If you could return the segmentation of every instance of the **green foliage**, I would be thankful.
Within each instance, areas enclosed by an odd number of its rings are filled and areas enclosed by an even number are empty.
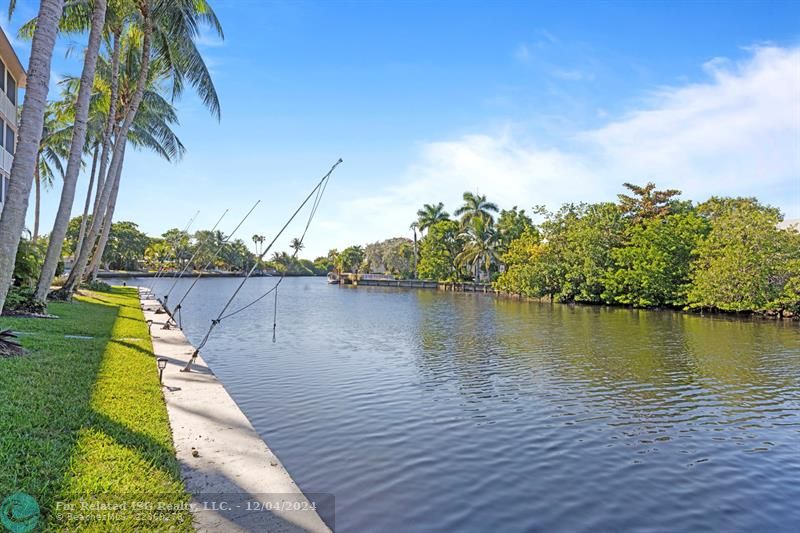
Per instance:
[[[285,252],[275,252],[272,257],[270,262],[272,267],[279,272],[295,276],[306,276],[322,274],[316,270],[313,262],[306,259],[299,259],[294,255],[290,255]]]
[[[796,231],[776,229],[781,219],[778,209],[762,205],[754,198],[713,198],[698,207],[698,211],[710,221],[711,228],[706,238],[700,242],[697,248],[697,259],[691,271],[692,286],[687,297],[691,307],[708,308],[737,312],[763,310],[779,305],[794,308],[798,307],[798,261],[800,257],[800,236]]]
[[[82,288],[97,292],[105,292],[107,293],[112,292],[112,287],[108,284],[98,280],[85,283],[81,285]]]
[[[144,256],[144,261],[148,268],[155,270],[171,257],[171,248],[169,244],[162,239],[151,239],[151,243],[145,251]]]
[[[414,250],[412,241],[406,238],[398,237],[370,244],[365,247],[364,252],[365,261],[369,272],[391,274],[403,278],[409,278],[413,275],[414,261]]]
[[[138,225],[128,220],[112,223],[107,244],[102,257],[103,263],[113,270],[137,270],[139,266],[139,261],[144,257],[145,253],[151,242],[149,237],[138,229]]]
[[[526,230],[533,229],[533,223],[530,217],[526,214],[524,209],[519,209],[515,206],[509,210],[502,209],[496,225],[501,250],[506,250],[512,241],[521,237]]]
[[[506,293],[535,298],[554,294],[552,283],[548,276],[547,263],[544,255],[549,249],[546,244],[541,244],[538,231],[531,227],[525,229],[521,235],[510,243],[508,249],[502,257],[502,261],[506,264],[506,270],[499,275],[494,284],[495,288]]]
[[[16,314],[25,314],[29,313],[42,314],[47,311],[47,305],[35,298],[35,289],[29,286],[12,286],[8,292],[3,310],[3,314],[13,315]]]
[[[46,242],[42,240],[36,242],[23,238],[20,240],[15,261],[13,276],[13,284],[16,286],[23,286],[27,287],[35,285],[43,264],[46,251]]]
[[[499,236],[492,223],[492,218],[476,216],[466,222],[462,231],[462,237],[465,243],[456,257],[457,264],[467,267],[471,267],[473,274],[473,280],[477,282],[490,278],[492,270],[498,260]],[[485,271],[485,278],[481,278]]]
[[[168,257],[175,261],[176,268],[181,267],[190,259],[193,254],[193,248],[190,235],[185,231],[180,230],[176,228],[172,228],[161,235],[168,247]]]
[[[454,281],[460,278],[456,258],[464,245],[459,224],[454,221],[448,220],[438,222],[429,227],[427,235],[421,240],[419,250],[418,277],[422,279],[430,279],[444,281]]]
[[[321,256],[316,258],[313,262],[314,271],[318,274],[326,274],[333,271],[335,268],[334,260],[333,262],[330,257],[326,256]]]
[[[437,204],[424,204],[423,208],[417,211],[417,216],[418,218],[416,222],[418,228],[422,233],[432,225],[440,221],[449,220],[449,213],[444,210],[444,204],[440,202]]]
[[[454,212],[455,216],[460,216],[462,225],[467,225],[473,218],[481,218],[486,220],[492,225],[494,221],[493,214],[498,212],[498,208],[496,204],[488,201],[485,195],[475,194],[467,191],[463,193],[464,204]]]
[[[361,271],[365,256],[364,249],[360,246],[350,246],[337,255],[336,263],[337,269],[341,272],[350,272],[357,273]]]
[[[611,203],[594,204],[566,205],[558,212],[554,214],[540,226],[543,236],[547,241],[546,249],[541,256],[541,260],[545,263],[541,268],[553,282],[549,289],[554,297],[563,302],[576,302],[599,303],[604,301],[606,272],[613,266],[612,250],[622,246],[627,223],[616,205]]]
[[[220,255],[221,259],[222,265],[226,270],[244,272],[249,271],[253,266],[256,258],[247,247],[243,240],[236,239],[225,244]]]
[[[83,217],[82,215],[73,218],[69,221],[65,238],[62,248],[62,256],[67,257],[71,256],[75,253],[75,249],[79,235],[80,227]],[[90,214],[87,218],[87,227],[91,225],[92,218]]]
[[[629,183],[624,183],[623,186],[634,194],[631,196],[623,194],[618,194],[619,204],[620,209],[624,215],[635,223],[639,223],[647,219],[667,215],[671,210],[671,205],[674,197],[680,195],[681,191],[675,189],[661,190],[656,190],[654,183],[650,182],[643,186],[639,186]]]
[[[690,267],[694,250],[698,242],[708,231],[708,222],[693,212],[648,219],[630,229],[626,245],[611,251],[614,268],[609,270],[605,280],[606,288],[603,298],[607,301],[638,307],[673,306],[684,306],[687,302],[686,294],[688,289]]]
[[[507,263],[507,271],[499,277],[495,287],[506,292],[534,297],[548,297],[564,302],[583,302],[598,303],[604,301],[605,277],[613,265],[612,251],[622,246],[627,223],[618,207],[611,203],[594,204],[566,204],[556,213],[545,213],[546,219],[538,226],[541,236],[534,230],[526,230],[519,239],[512,241],[502,260]]]

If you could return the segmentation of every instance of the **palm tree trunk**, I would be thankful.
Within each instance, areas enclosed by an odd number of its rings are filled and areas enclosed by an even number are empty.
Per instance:
[[[152,29],[152,20],[149,12],[144,12],[142,56],[136,89],[126,112],[125,118],[115,139],[112,160],[106,177],[100,202],[100,210],[96,214],[106,211],[111,193],[111,189],[109,177],[116,176],[120,166],[128,131],[135,117],[142,99],[148,75],[150,60],[150,49]],[[89,255],[100,232],[103,216],[94,216],[86,240],[78,258],[75,262],[63,290],[68,293],[74,292],[83,277],[88,261]]]
[[[418,250],[417,235],[415,227],[413,231],[414,235],[413,245],[414,243],[413,251],[414,255],[413,260],[414,258],[413,265],[414,270],[413,273],[413,279],[418,279],[418,272],[417,274],[418,267]]]
[[[34,212],[34,227],[31,239],[34,243],[38,240],[40,219],[41,189],[41,182],[39,168],[39,156],[37,156],[37,162],[34,168],[35,205]]]
[[[25,97],[17,139],[17,145],[11,171],[7,199],[0,217],[0,313],[3,308],[12,277],[15,259],[25,221],[38,151],[42,135],[46,102],[50,78],[52,56],[64,0],[41,0],[36,27],[32,40]]]
[[[119,90],[119,77],[121,46],[120,37],[119,33],[114,33],[112,37],[113,41],[112,49],[111,66],[112,71],[111,76],[110,105],[106,126],[104,132],[100,162],[97,180],[97,191],[93,208],[93,213],[96,214],[100,212],[100,204],[106,177],[109,154],[113,148],[111,144],[112,135],[115,131],[118,94]],[[77,258],[83,248],[76,249],[75,256]]]
[[[91,262],[88,269],[90,281],[96,281],[98,269],[109,237],[121,179],[122,164],[120,164],[116,175],[113,179],[113,185],[106,213],[104,217],[102,231]],[[124,163],[124,150],[122,159]]]
[[[88,216],[94,185],[96,168],[100,149],[99,142],[95,147],[90,175],[90,179],[80,226],[78,240],[72,255],[77,255],[78,252],[82,247],[84,240]]]
[[[59,205],[50,237],[47,251],[38,282],[35,299],[44,302],[55,275],[67,230],[73,205],[86,137],[90,102],[107,5],[106,0],[94,0],[90,31],[77,98],[74,108],[75,116],[69,156]]]

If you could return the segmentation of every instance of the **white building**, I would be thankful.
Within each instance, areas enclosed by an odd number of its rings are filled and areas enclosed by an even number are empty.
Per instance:
[[[17,137],[18,123],[18,90],[26,85],[26,73],[9,40],[3,30],[0,27],[0,211],[5,202],[9,179]]]

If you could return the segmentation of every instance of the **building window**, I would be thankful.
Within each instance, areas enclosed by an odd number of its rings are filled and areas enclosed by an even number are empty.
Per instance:
[[[3,135],[5,128],[5,123],[1,118],[0,121],[0,147],[5,146],[4,141],[4,135]]]
[[[13,131],[7,123],[5,129],[5,143],[4,145],[7,152],[13,155],[15,146],[15,135]]]
[[[1,62],[0,63],[0,90],[5,91],[5,85],[6,71],[5,64]]]
[[[17,83],[12,76],[10,72],[6,72],[6,93],[8,97],[12,104],[17,105]]]

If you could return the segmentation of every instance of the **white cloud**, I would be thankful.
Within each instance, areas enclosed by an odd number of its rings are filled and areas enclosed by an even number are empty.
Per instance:
[[[800,49],[771,47],[754,48],[750,58],[739,63],[714,58],[703,66],[710,78],[707,82],[660,88],[649,96],[647,105],[596,129],[577,132],[568,139],[560,139],[560,146],[545,144],[510,127],[495,132],[468,135],[455,139],[424,144],[416,161],[390,185],[370,196],[341,203],[336,218],[343,228],[359,227],[359,221],[372,221],[362,235],[346,235],[341,238],[366,242],[405,232],[417,209],[424,203],[443,201],[451,211],[458,205],[462,191],[476,190],[505,207],[516,205],[527,208],[542,203],[554,208],[566,201],[613,200],[623,181],[654,181],[661,187],[682,189],[686,198],[702,200],[711,195],[752,195],[783,208],[791,218],[800,215]]]
[[[716,193],[757,195],[766,186],[797,186],[800,173],[800,49],[756,48],[751,59],[737,64],[715,59],[704,66],[712,78],[710,82],[660,90],[652,96],[650,107],[632,113],[625,118],[579,136],[596,149],[601,168],[623,174],[628,178],[648,176],[682,188],[690,196],[704,196]]]

